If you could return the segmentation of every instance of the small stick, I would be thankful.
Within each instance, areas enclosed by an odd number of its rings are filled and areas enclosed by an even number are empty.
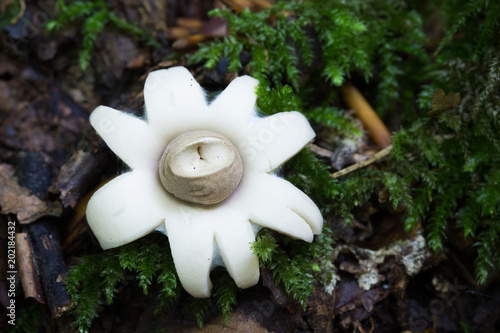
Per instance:
[[[16,243],[16,256],[18,263],[19,274],[24,293],[25,298],[33,298],[40,303],[45,304],[45,299],[44,295],[33,260],[32,249],[29,241],[28,234],[23,232],[24,233],[16,233],[15,237]]]
[[[357,88],[349,83],[345,83],[341,88],[342,95],[348,107],[355,110],[354,116],[360,119],[364,127],[368,132],[373,141],[380,147],[384,148],[391,144],[391,134],[385,125],[380,119],[376,113]]]
[[[329,150],[316,145],[312,143],[307,144],[307,146],[308,147],[309,147],[311,151],[312,152],[320,156],[325,157],[331,159],[333,155],[333,152]]]
[[[334,178],[338,178],[342,176],[344,176],[354,171],[364,167],[385,157],[390,153],[392,149],[392,145],[390,145],[385,148],[374,154],[370,157],[365,160],[362,161],[354,164],[350,166],[332,174],[331,177]]]

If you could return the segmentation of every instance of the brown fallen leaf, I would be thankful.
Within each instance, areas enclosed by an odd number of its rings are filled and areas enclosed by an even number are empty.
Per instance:
[[[455,93],[451,92],[446,95],[443,90],[439,89],[434,91],[433,96],[431,103],[431,110],[427,114],[429,115],[437,113],[437,112],[451,108],[459,104],[461,98],[459,93]]]
[[[308,301],[307,307],[308,317],[308,323],[314,332],[320,332],[329,333],[334,331],[333,326],[333,319],[335,315],[334,311],[335,299],[335,293],[332,295],[327,293],[324,287],[319,282],[315,282],[313,294],[311,296]]]
[[[0,167],[0,205],[2,214],[16,214],[18,221],[22,224],[27,224],[33,222],[43,216],[54,216],[59,217],[62,213],[62,206],[60,202],[50,202],[44,201],[33,195],[31,195],[29,190],[21,186],[11,178],[13,177],[4,171],[8,170],[8,166],[2,164]]]

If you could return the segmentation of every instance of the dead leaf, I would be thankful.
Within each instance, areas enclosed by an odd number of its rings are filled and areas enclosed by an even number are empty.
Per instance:
[[[333,332],[333,325],[332,321],[334,317],[335,294],[331,295],[326,292],[324,287],[319,282],[315,282],[313,295],[309,298],[307,306],[308,314],[308,325],[312,328],[314,332],[321,332],[328,333]]]
[[[11,175],[6,174],[2,171],[9,168],[3,165],[0,169],[0,205],[2,214],[16,214],[18,221],[22,224],[27,224],[33,222],[39,218],[45,216],[54,216],[59,217],[62,213],[62,206],[60,202],[49,202],[40,200],[37,196],[31,195],[29,190],[21,186],[13,180]]]
[[[440,111],[452,108],[460,103],[460,93],[455,93],[451,92],[446,95],[443,90],[439,89],[434,91],[433,96],[431,103],[431,110],[426,114],[430,115]]]

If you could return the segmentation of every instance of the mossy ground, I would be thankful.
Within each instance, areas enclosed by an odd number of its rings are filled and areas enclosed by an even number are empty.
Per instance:
[[[469,290],[482,292],[498,283],[500,231],[500,144],[499,129],[500,93],[500,2],[483,0],[401,1],[311,1],[278,1],[263,11],[216,9],[209,14],[227,21],[228,35],[204,43],[187,54],[172,52],[168,40],[155,41],[167,62],[186,64],[196,73],[251,75],[260,81],[258,107],[262,115],[288,110],[299,110],[308,118],[318,134],[315,144],[333,152],[346,141],[355,142],[355,154],[377,149],[343,102],[339,87],[348,81],[358,87],[393,133],[391,154],[383,160],[338,179],[330,177],[335,170],[329,160],[316,155],[306,147],[283,168],[284,177],[306,193],[317,203],[325,217],[325,231],[311,245],[265,230],[261,232],[253,246],[264,272],[269,272],[275,286],[301,307],[279,304],[300,314],[311,299],[318,299],[317,284],[329,286],[348,271],[340,269],[336,244],[373,245],[381,241],[384,222],[402,230],[381,242],[424,233],[428,247],[436,258],[445,253],[451,258],[465,254],[463,265],[468,272]],[[86,256],[69,273],[68,288],[76,303],[74,324],[85,332],[104,304],[111,304],[122,287],[125,275],[131,274],[144,294],[155,294],[157,314],[183,304],[201,327],[208,313],[216,309],[228,320],[237,303],[240,292],[225,272],[213,272],[215,291],[212,299],[198,300],[187,296],[180,286],[169,250],[167,239],[152,235],[117,249]],[[107,2],[58,1],[61,11],[46,27],[62,31],[73,24],[84,24],[79,41],[79,66],[85,70],[92,63],[94,46],[102,31],[115,29],[135,38],[134,42],[151,51],[147,33],[119,18]],[[474,318],[465,316],[452,321],[465,333],[481,326]],[[414,281],[422,281],[426,272],[409,281],[407,297],[419,299]],[[407,328],[408,322],[400,318],[390,326],[395,329]],[[381,327],[386,327],[376,309],[370,312]],[[381,300],[373,306],[399,311]],[[366,228],[364,237],[352,233],[360,226]],[[224,80],[218,80],[214,90],[224,89]],[[394,272],[386,268],[388,282]],[[361,321],[365,327],[371,321],[365,317]]]

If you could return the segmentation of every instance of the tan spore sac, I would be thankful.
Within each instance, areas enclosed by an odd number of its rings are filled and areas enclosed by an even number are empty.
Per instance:
[[[241,180],[243,172],[243,166],[241,158],[237,150],[231,142],[222,135],[209,131],[192,131],[181,135],[174,139],[167,147],[161,159],[159,170],[161,181],[166,190],[181,200],[201,204],[215,204],[224,200],[235,190]]]

